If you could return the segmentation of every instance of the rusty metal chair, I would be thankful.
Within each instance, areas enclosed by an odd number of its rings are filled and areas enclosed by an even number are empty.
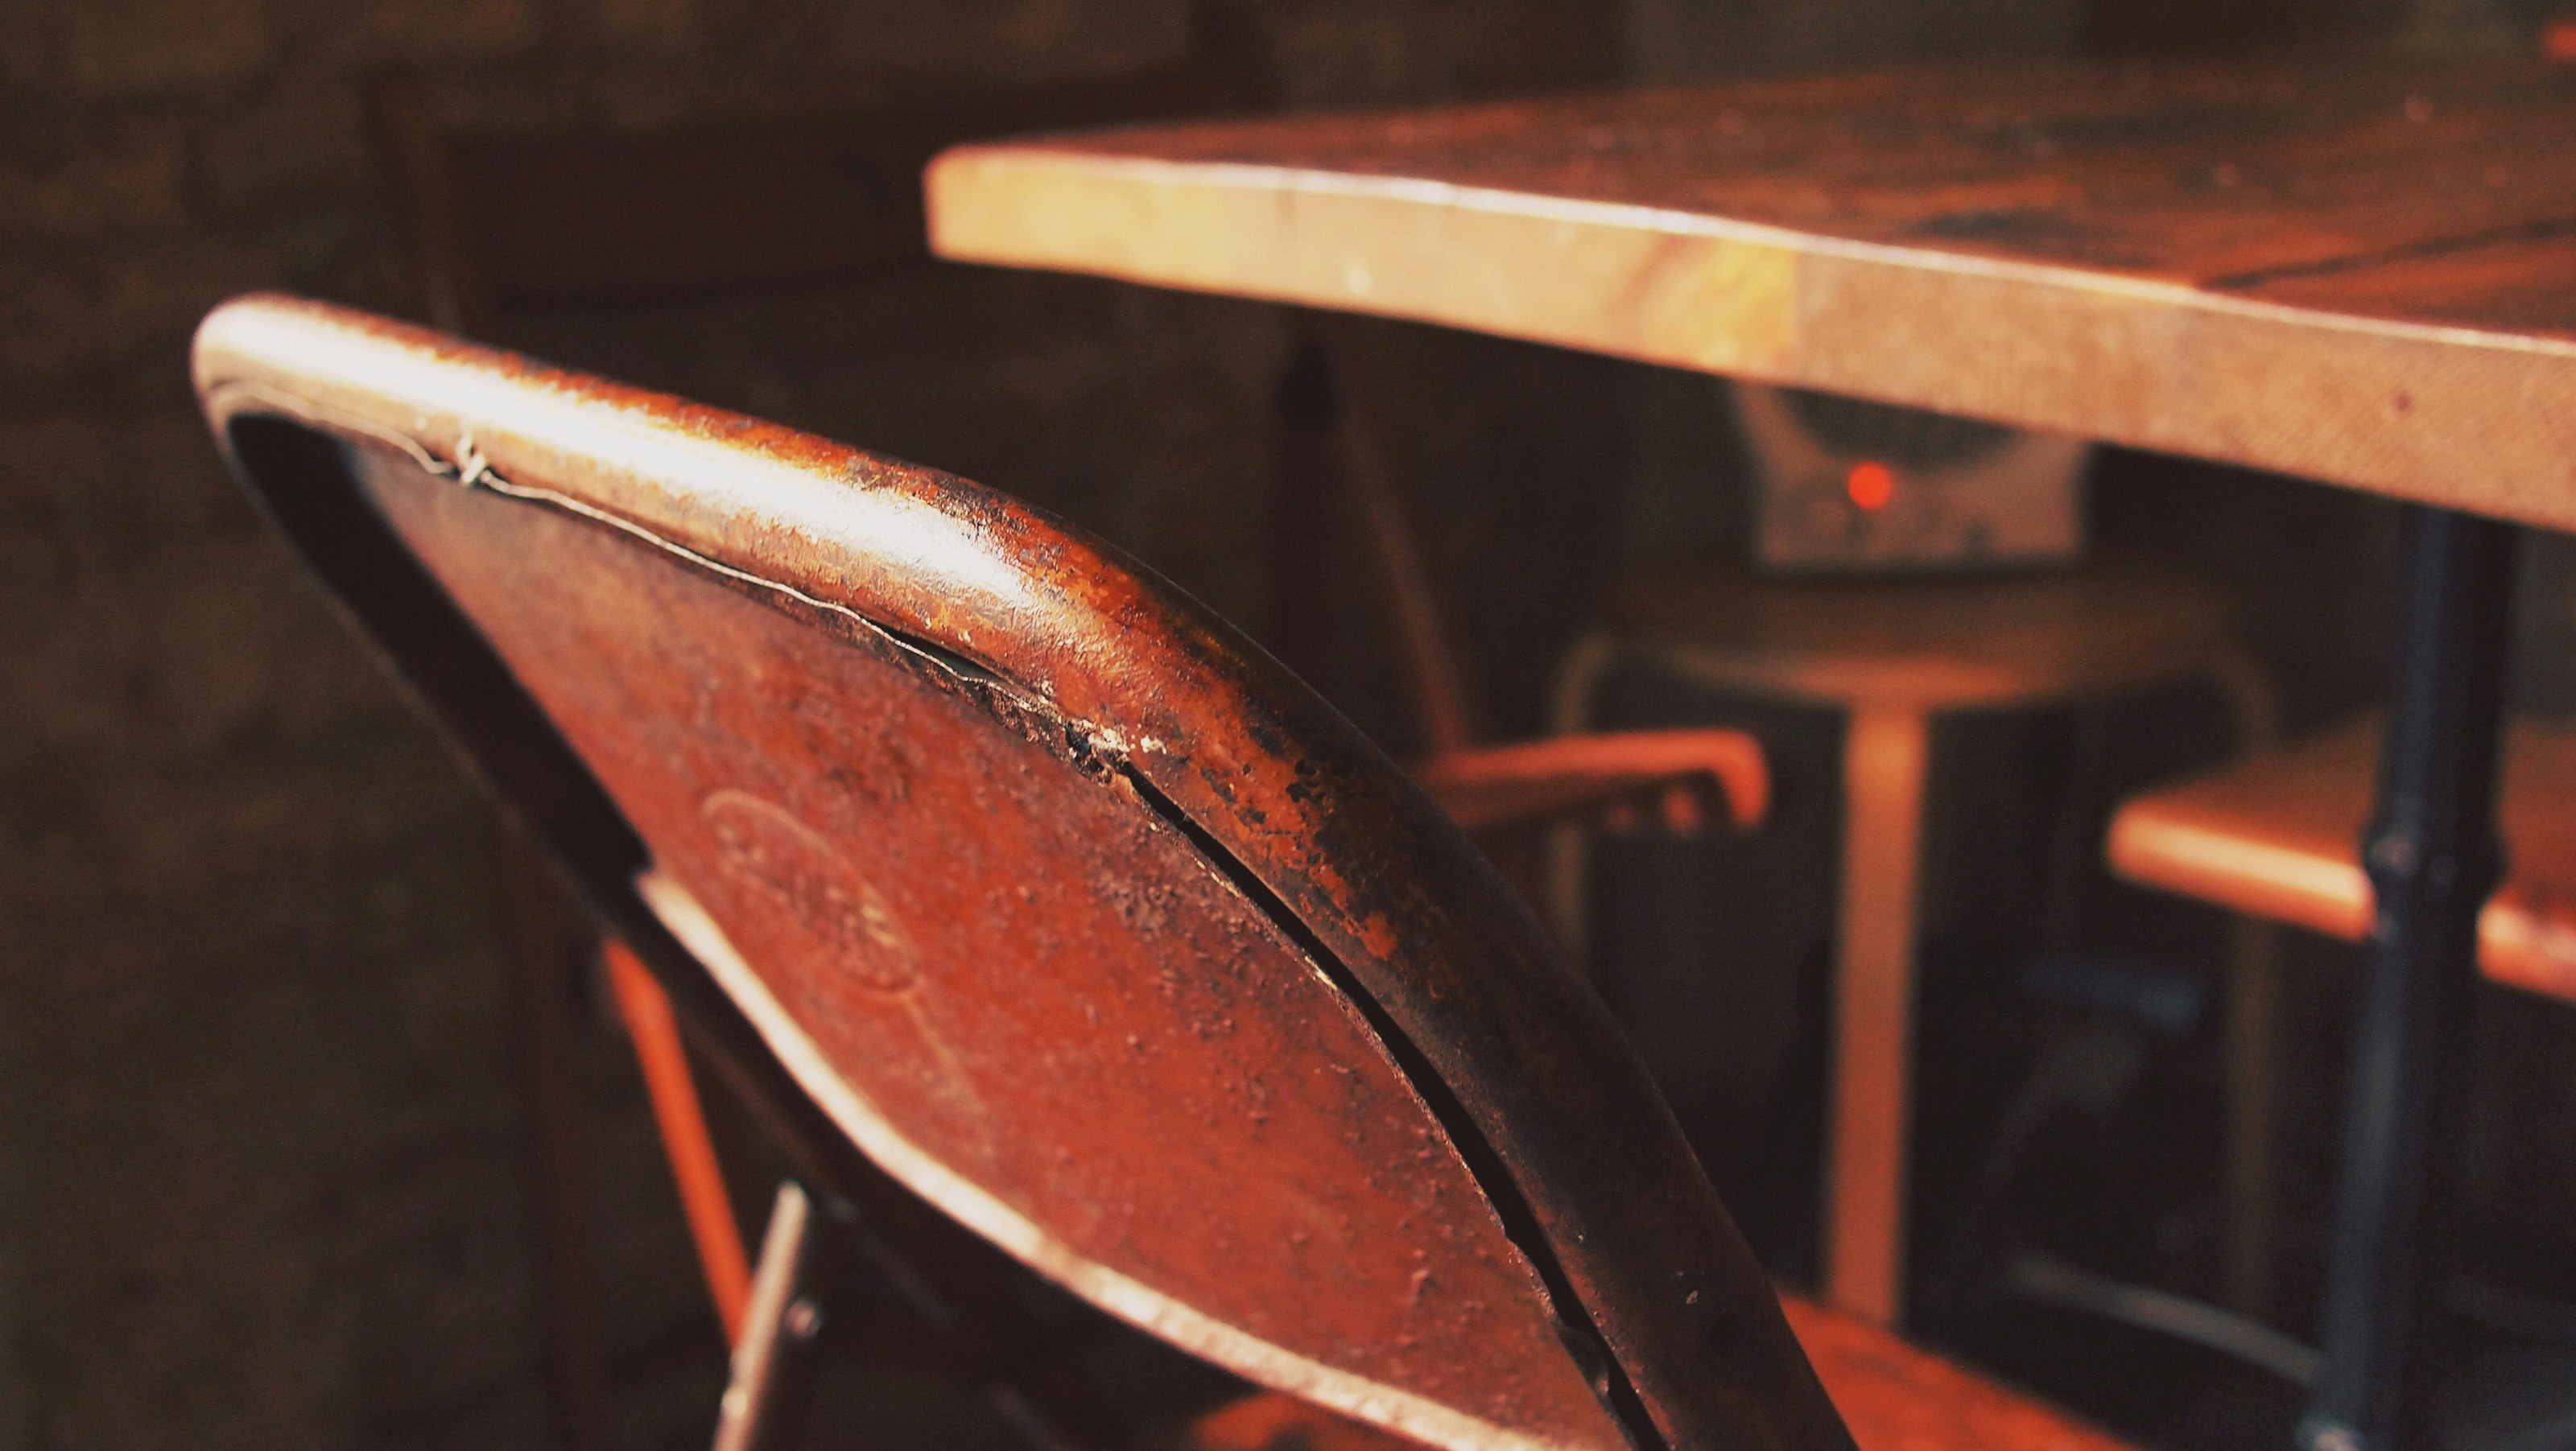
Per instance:
[[[533,320],[813,288],[917,286],[935,267],[924,243],[918,175],[931,154],[962,139],[1192,112],[1261,109],[1276,92],[1263,48],[1222,6],[1194,5],[1190,50],[1173,64],[1145,73],[1031,89],[938,94],[836,114],[792,114],[707,126],[618,129],[595,124],[494,126],[402,75],[383,78],[369,93],[371,115],[412,251],[421,311],[440,328],[489,341]],[[578,1447],[600,1444],[598,1271],[585,1241],[587,1129],[570,1082],[578,986],[589,981],[593,942],[520,843],[505,835],[500,854],[512,885],[505,900],[520,966],[512,980],[555,1399]],[[1736,732],[1673,731],[1451,752],[1420,766],[1448,808],[1473,829],[1603,811],[1681,821],[1760,818],[1767,784],[1757,746]],[[633,1041],[720,1321],[733,1334],[751,1289],[741,1236],[680,1039],[650,977],[612,942],[599,952],[613,1004]]]
[[[1868,1445],[2101,1448],[2114,1443],[1850,1320],[1776,1301],[1632,1055],[1537,925],[1423,792],[1267,657],[1139,569],[1003,496],[959,479],[320,304],[254,297],[219,308],[198,332],[194,372],[210,421],[246,486],[653,978],[799,1162],[752,1277],[719,1444],[775,1438],[781,1379],[831,1326],[832,1245],[850,1235],[949,1267],[963,1244],[995,1247],[1104,1311],[1269,1390],[1181,1433],[1196,1446],[1385,1444],[1371,1426],[1447,1447],[1849,1446],[1826,1388]],[[968,1274],[948,1320],[985,1324]]]
[[[369,119],[412,257],[417,307],[437,327],[488,341],[546,319],[771,295],[917,286],[936,266],[924,246],[918,173],[931,154],[966,138],[1184,114],[1259,109],[1271,101],[1270,67],[1255,38],[1219,6],[1194,6],[1188,52],[1152,70],[1034,88],[929,88],[904,100],[677,125],[609,126],[595,119],[491,123],[470,102],[403,73],[382,75],[367,90]],[[593,1126],[574,1088],[581,1013],[598,972],[635,1048],[719,1315],[731,1334],[750,1289],[740,1233],[700,1110],[685,1053],[647,975],[609,943],[604,953],[523,842],[505,829],[496,847],[515,966],[510,985],[532,1217],[538,1232],[543,1340],[557,1418],[575,1451],[606,1446],[601,1270],[587,1241]]]

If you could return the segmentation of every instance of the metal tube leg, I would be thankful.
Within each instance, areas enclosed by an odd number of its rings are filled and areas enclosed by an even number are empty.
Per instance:
[[[1928,763],[1929,721],[1913,706],[1863,706],[1851,717],[1845,750],[1845,812],[1836,994],[1836,1059],[1830,1149],[1826,1297],[1835,1307],[1880,1325],[1896,1325],[1902,1314],[1905,1249],[1904,1209],[1910,1110],[1914,940],[1924,782]]]
[[[2223,1043],[2227,1097],[2224,1168],[2225,1225],[2222,1247],[2222,1286],[2226,1304],[2241,1314],[2259,1320],[2266,1317],[2270,1300],[2278,1117],[2276,1022],[2279,969],[2278,931],[2269,923],[2241,915],[2229,923]],[[2241,650],[2227,649],[2207,665],[2208,680],[2227,702],[2237,731],[2239,754],[2250,757],[2276,748],[2279,709],[2269,677],[2258,662]]]
[[[740,1334],[733,1349],[729,1384],[722,1400],[713,1451],[752,1451],[786,1444],[801,1406],[806,1354],[822,1327],[823,1310],[811,1291],[818,1228],[813,1203],[799,1185],[781,1184],[764,1238]]]
[[[2361,847],[2377,899],[2377,917],[2367,953],[2358,1039],[2348,1096],[2322,1341],[2327,1364],[2297,1439],[2305,1451],[2421,1451],[2432,1446],[2432,1332],[2439,1305],[2439,1251],[2454,1186],[2468,1072],[2478,914],[2503,870],[2494,819],[2502,674],[2511,588],[2512,526],[2420,506],[2409,516],[2400,621],[2377,805]]]

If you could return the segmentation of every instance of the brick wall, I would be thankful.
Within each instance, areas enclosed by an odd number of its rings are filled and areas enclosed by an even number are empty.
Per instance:
[[[398,65],[492,122],[581,115],[614,125],[900,95],[932,75],[1011,83],[1130,70],[1179,53],[1187,23],[1179,0],[0,0],[0,533],[0,1448],[531,1444],[544,1436],[484,805],[224,479],[186,391],[185,342],[197,317],[228,293],[278,287],[401,312],[411,292],[360,109],[367,77]],[[1261,310],[1077,284],[996,283],[944,314],[934,293],[790,314],[719,310],[660,320],[659,344],[558,332],[556,341],[668,362],[670,382],[984,476],[1092,521],[1232,610],[1258,602],[1258,465],[1281,329]],[[1615,43],[1600,8],[1529,0],[1297,0],[1258,11],[1297,100],[1490,93],[1599,77]],[[587,1046],[625,1445],[696,1443],[704,1436],[717,1354],[630,1074],[607,1033]],[[960,315],[985,331],[909,371],[875,366],[845,343],[875,327],[952,328]]]

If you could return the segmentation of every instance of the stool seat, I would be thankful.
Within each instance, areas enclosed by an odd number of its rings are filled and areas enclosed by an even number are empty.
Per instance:
[[[1782,1295],[1781,1307],[1860,1451],[2125,1451],[2126,1444],[2020,1392],[1913,1346],[1887,1331],[1796,1296]],[[1229,1404],[1194,1423],[1172,1451],[1396,1451],[1416,1444],[1286,1396],[1266,1393]]]
[[[2084,695],[2206,669],[2213,645],[2226,641],[2227,607],[2217,591],[2187,576],[2139,562],[2114,560],[2071,571],[1972,577],[1765,577],[1692,565],[1646,566],[1614,592],[1606,636],[1669,658],[1696,678],[1725,688],[1827,704],[1907,703],[1924,710],[1964,709]]]
[[[2381,726],[2375,717],[2353,721],[2295,748],[2261,756],[2139,796],[2122,806],[2109,829],[2108,850],[2113,869],[2129,880],[2259,917],[2358,942],[2369,933],[2375,904],[2357,850],[2374,786]],[[2498,818],[2507,853],[2507,881],[2486,906],[2480,922],[2480,962],[2486,977],[2536,993],[2576,1003],[2576,795],[2576,724],[2522,720],[2511,725],[2506,740]]]

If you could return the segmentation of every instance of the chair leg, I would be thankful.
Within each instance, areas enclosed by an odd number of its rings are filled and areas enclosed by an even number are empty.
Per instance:
[[[822,1330],[825,1312],[809,1290],[816,1276],[814,1261],[821,1234],[810,1198],[790,1181],[780,1186],[750,1288],[740,1335],[735,1339],[728,1386],[722,1400],[713,1451],[745,1451],[788,1444],[801,1411],[813,1345]]]
[[[740,1232],[669,999],[652,976],[621,942],[604,942],[601,953],[621,1016],[632,1041],[709,1291],[729,1343],[740,1338],[750,1289],[750,1273]]]
[[[2280,995],[2280,934],[2268,923],[2241,916],[2227,925],[2227,999],[2223,1032],[2227,1094],[2224,1241],[2220,1248],[2220,1292],[2230,1309],[2255,1320],[2264,1318],[2272,1296],[2273,1162],[2281,1110],[2274,1068],[2279,1046],[2275,1023]],[[2246,652],[2229,649],[2210,662],[2209,679],[2235,719],[2237,752],[2251,757],[2272,749],[2280,741],[2280,705],[2267,672]]]
[[[1852,713],[1845,745],[1844,849],[1839,911],[1835,1073],[1828,1193],[1826,1296],[1835,1307],[1879,1325],[1894,1326],[1900,1317],[1904,1268],[1904,1211],[1910,1107],[1914,949],[1924,787],[1928,767],[1929,721],[1919,709],[1903,706],[1864,706]]]

